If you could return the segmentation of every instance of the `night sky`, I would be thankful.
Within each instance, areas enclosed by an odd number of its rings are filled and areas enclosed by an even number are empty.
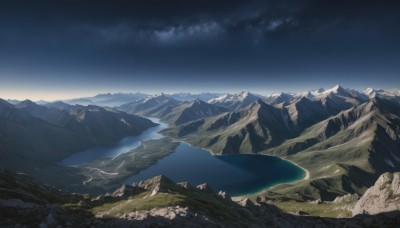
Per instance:
[[[333,86],[337,84],[356,89],[369,87],[382,88],[400,88],[400,1],[376,0],[278,0],[251,1],[231,0],[145,0],[141,1],[109,0],[0,0],[0,98],[25,98],[50,100],[91,95],[102,92],[198,92],[202,91],[237,92],[244,89],[263,94],[284,91],[299,91]]]

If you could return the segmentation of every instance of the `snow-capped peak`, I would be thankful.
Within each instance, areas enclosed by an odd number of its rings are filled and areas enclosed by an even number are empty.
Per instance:
[[[252,96],[253,95],[249,92],[245,90],[237,94],[226,94],[219,97],[215,98],[209,100],[208,103],[216,103],[233,102],[238,102],[236,101],[242,102],[250,96]]]
[[[242,101],[248,97],[250,93],[247,91],[245,90],[241,92],[237,95],[238,99],[238,100]]]
[[[323,91],[322,93],[327,94],[334,93],[338,94],[336,93],[341,93],[345,91],[345,89],[339,85],[335,85],[334,87],[328,90]]]
[[[152,100],[157,100],[161,98],[162,99],[166,98],[167,96],[163,93],[159,93],[161,94],[157,94],[150,96],[149,96],[145,98],[144,98],[142,103],[144,103],[148,102]]]
[[[396,89],[392,89],[388,90],[378,89],[368,88],[364,90],[363,89],[362,93],[371,98],[376,97],[391,97],[400,96],[400,90]]]

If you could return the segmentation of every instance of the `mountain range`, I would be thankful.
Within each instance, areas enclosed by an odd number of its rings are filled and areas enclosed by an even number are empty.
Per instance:
[[[147,129],[156,125],[149,120],[139,116],[157,117],[170,126],[161,133],[170,138],[187,142],[196,147],[205,148],[215,155],[251,154],[255,153],[281,157],[299,165],[307,171],[307,178],[298,182],[279,185],[257,194],[268,199],[305,201],[318,199],[324,201],[331,201],[338,197],[349,193],[361,195],[385,172],[394,172],[400,170],[400,103],[398,90],[381,90],[369,89],[358,91],[337,86],[330,89],[321,89],[300,93],[281,93],[263,97],[244,91],[237,94],[219,94],[203,93],[204,99],[186,94],[170,95],[162,93],[157,95],[131,94],[127,96],[120,94],[105,94],[92,97],[90,105],[70,104],[61,101],[38,104],[28,100],[10,103],[0,99],[0,165],[13,171],[28,173],[41,181],[59,186],[61,182],[83,180],[82,170],[69,168],[61,168],[58,163],[62,159],[72,154],[94,146],[116,142],[126,136],[138,135]],[[113,161],[106,161],[118,169],[120,164]],[[165,151],[154,159],[165,156],[171,151]],[[97,161],[97,166],[105,165],[105,161]],[[92,105],[93,101],[99,102],[102,106]],[[153,164],[157,160],[150,160],[145,164]],[[128,176],[130,168],[123,166]],[[101,174],[96,183],[101,183]]]
[[[117,142],[124,137],[137,135],[149,128],[158,125],[147,119],[111,109],[95,106],[74,106],[58,102],[53,104],[39,105],[31,101],[27,100],[14,105],[0,99],[0,155],[1,165],[8,169],[21,172],[25,172],[41,180],[45,180],[49,183],[61,183],[60,174],[67,180],[69,176],[73,175],[72,171],[60,166],[58,162],[72,154],[95,146],[108,144],[113,142]]]
[[[345,193],[355,193],[362,194],[369,185],[381,174],[385,172],[394,172],[400,168],[400,105],[397,101],[395,96],[368,96],[363,93],[337,86],[331,89],[314,91],[295,95],[285,96],[288,100],[270,99],[273,103],[268,104],[260,99],[238,111],[232,111],[173,126],[163,131],[163,133],[177,139],[186,141],[195,146],[207,149],[213,153],[219,155],[245,153],[259,153],[282,157],[291,160],[310,171],[310,179],[295,185],[282,185],[264,194],[279,196],[292,194],[293,197],[304,199],[318,198],[328,200]]]

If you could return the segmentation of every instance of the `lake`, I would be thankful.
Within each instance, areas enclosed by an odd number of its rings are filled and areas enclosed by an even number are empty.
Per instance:
[[[291,182],[305,178],[305,172],[299,167],[287,161],[276,157],[261,155],[245,155],[247,154],[223,156],[213,156],[207,151],[199,148],[193,147],[185,143],[181,143],[172,154],[160,160],[154,165],[125,181],[126,184],[130,184],[151,178],[162,174],[170,178],[175,182],[180,182],[187,181],[193,185],[198,185],[206,182],[216,191],[222,190],[233,196],[245,195],[255,193],[277,184]]]
[[[287,161],[276,157],[261,155],[253,155],[247,154],[223,156],[214,156],[204,149],[193,147],[186,143],[180,143],[173,153],[168,156],[161,159],[153,165],[124,181],[124,183],[130,184],[151,178],[158,175],[164,175],[176,182],[186,181],[194,185],[207,183],[216,191],[223,190],[232,196],[236,196],[250,194],[258,192],[266,188],[282,183],[287,183],[303,179],[306,175],[303,169]],[[139,147],[142,141],[165,137],[158,133],[160,130],[166,128],[166,124],[162,123],[156,118],[149,118],[154,122],[161,124],[147,130],[140,135],[135,137],[126,137],[119,142],[113,145],[96,147],[77,153],[63,160],[62,164],[66,166],[73,166],[91,162],[104,157],[112,158]]]

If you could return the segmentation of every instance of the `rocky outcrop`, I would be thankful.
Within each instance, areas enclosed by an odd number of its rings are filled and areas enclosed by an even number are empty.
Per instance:
[[[195,188],[198,190],[209,194],[215,194],[214,190],[206,183],[204,183],[199,185]]]
[[[358,194],[354,193],[355,194],[348,194],[343,196],[339,196],[335,198],[335,200],[331,203],[348,203],[355,202],[360,198]]]
[[[360,214],[366,214],[373,215],[387,212],[398,211],[400,210],[400,172],[392,174],[393,173],[386,173],[382,174],[376,182],[375,185],[369,188],[356,204],[352,212],[353,216]]]
[[[127,197],[138,194],[145,191],[141,188],[137,186],[129,185],[123,184],[125,185],[123,185],[112,193],[111,196],[114,197]]]

